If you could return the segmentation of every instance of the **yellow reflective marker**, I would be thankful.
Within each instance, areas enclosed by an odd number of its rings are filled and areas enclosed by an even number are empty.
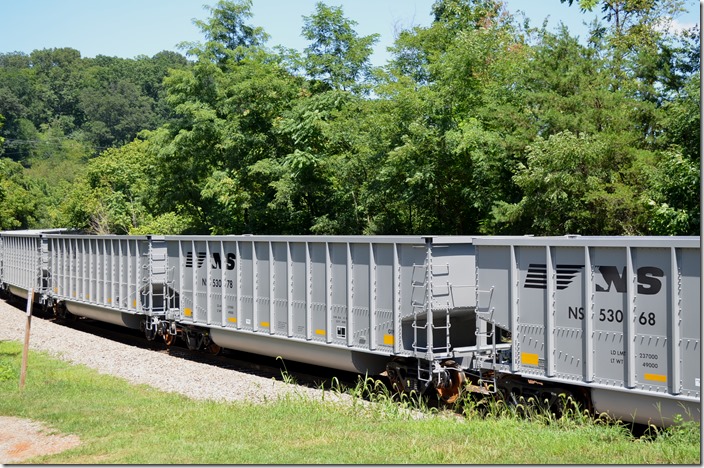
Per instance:
[[[192,309],[188,308],[185,308],[184,311],[184,316],[189,317],[193,316],[192,315]]]
[[[659,382],[666,383],[667,379],[666,375],[654,374],[645,373],[644,375],[644,379],[646,380]]]
[[[521,353],[521,360],[522,364],[532,365],[536,365],[536,367],[539,363],[539,355],[534,353]]]
[[[393,345],[395,341],[394,338],[394,336],[389,334],[385,334],[383,337],[383,343],[386,345]]]
[[[263,327],[269,327],[269,322],[260,322],[260,326]]]
[[[228,322],[235,323],[237,322],[237,318],[233,317],[228,317]]]
[[[317,335],[325,336],[326,335],[326,331],[321,329],[316,329],[315,332],[316,336]]]

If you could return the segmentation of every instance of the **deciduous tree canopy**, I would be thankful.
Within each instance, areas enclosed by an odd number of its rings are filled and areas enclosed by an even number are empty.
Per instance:
[[[196,21],[205,42],[182,44],[186,56],[173,52],[127,59],[101,56],[86,59],[72,48],[0,53],[0,229],[63,226],[103,233],[326,234],[503,234],[686,235],[699,233],[700,97],[699,30],[674,33],[663,25],[683,7],[679,0],[559,0],[585,10],[600,10],[603,18],[591,26],[589,39],[580,41],[564,27],[551,31],[518,23],[498,0],[437,0],[432,7],[432,25],[400,31],[392,49],[392,60],[378,69],[369,60],[377,35],[360,36],[342,8],[318,3],[300,31],[309,44],[303,52],[268,46],[269,35],[251,22],[251,0],[222,0],[207,9],[210,17]]]

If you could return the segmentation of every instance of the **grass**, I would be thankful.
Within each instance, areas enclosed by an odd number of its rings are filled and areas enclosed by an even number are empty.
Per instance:
[[[80,446],[56,455],[33,458],[25,463],[74,464],[452,464],[647,464],[700,464],[700,425],[686,424],[661,432],[654,437],[636,439],[624,427],[580,419],[579,415],[561,418],[520,418],[499,407],[490,410],[488,416],[471,402],[463,402],[465,415],[428,409],[417,398],[392,396],[368,378],[347,393],[372,398],[372,403],[356,398],[351,405],[289,397],[266,405],[194,401],[179,395],[161,392],[146,386],[134,386],[121,379],[100,374],[83,366],[70,365],[41,353],[31,353],[26,387],[21,393],[18,389],[21,348],[18,342],[0,342],[0,415],[23,417],[42,421],[59,432],[77,434],[83,442]]]

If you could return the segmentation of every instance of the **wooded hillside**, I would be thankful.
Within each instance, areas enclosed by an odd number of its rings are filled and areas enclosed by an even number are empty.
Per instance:
[[[432,7],[432,26],[403,30],[395,41],[391,60],[381,68],[372,67],[369,60],[377,35],[359,36],[342,9],[319,3],[305,20],[302,35],[310,45],[302,52],[269,45],[267,32],[251,23],[251,0],[220,0],[198,24],[204,41],[183,45],[181,51],[126,59],[102,56],[83,58],[78,50],[66,48],[0,53],[0,229],[72,227],[98,233],[167,234],[380,234],[695,235],[699,234],[700,126],[699,30],[670,33],[665,20],[683,9],[680,0],[563,0],[573,7],[601,12],[602,20],[591,25],[588,40],[578,40],[564,27],[555,32],[519,23],[495,0],[437,0]]]

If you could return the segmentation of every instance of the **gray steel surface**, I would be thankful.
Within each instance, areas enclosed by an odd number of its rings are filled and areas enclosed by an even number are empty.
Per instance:
[[[474,307],[473,270],[473,249],[470,238],[443,238],[436,244],[435,239],[407,236],[164,236],[168,249],[169,283],[178,294],[178,319],[182,322],[239,332],[263,334],[272,337],[353,349],[370,353],[433,356],[439,349],[446,350],[446,317],[457,324],[454,337],[468,345],[474,338],[474,326],[459,329],[459,324],[469,324],[469,311]],[[431,325],[437,318],[444,328],[437,329]],[[464,316],[449,313],[464,309]]]
[[[40,296],[46,289],[46,283],[45,279],[47,254],[41,235],[37,232],[21,231],[6,231],[1,233],[2,239],[2,281],[12,287],[18,288],[26,292],[31,288]]]
[[[148,312],[151,278],[149,268],[149,239],[145,236],[100,236],[52,234],[45,236],[48,242],[51,277],[51,293],[54,298],[105,308],[117,310],[135,314]]]
[[[511,371],[522,375],[569,381],[594,387],[632,390],[641,393],[696,400],[700,399],[701,255],[698,238],[656,237],[572,237],[558,238],[476,238],[477,316],[511,332],[513,350]]]
[[[652,419],[660,402],[669,410],[684,402],[699,415],[701,360],[701,250],[699,237],[495,236],[490,237],[406,236],[92,236],[34,230],[0,232],[0,279],[16,295],[33,288],[42,297],[63,301],[72,313],[134,328],[164,320],[207,331],[214,342],[222,346],[350,370],[379,372],[391,356],[418,358],[418,379],[429,381],[434,364],[450,357],[470,372],[487,370],[590,387],[596,408],[624,418],[637,411]],[[512,359],[504,361],[500,349],[506,349]],[[505,330],[497,335],[493,327]]]

